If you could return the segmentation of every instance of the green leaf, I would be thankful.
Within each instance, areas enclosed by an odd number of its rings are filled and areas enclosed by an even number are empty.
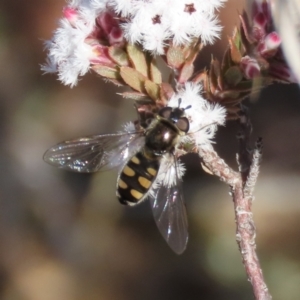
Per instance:
[[[238,66],[233,66],[229,68],[228,69],[224,75],[226,82],[231,86],[235,86],[242,81],[243,77],[243,74]]]
[[[158,85],[155,83],[149,80],[146,80],[145,84],[145,88],[147,92],[147,93],[151,99],[156,100],[159,98],[160,93],[160,89],[159,85]]]
[[[120,74],[123,80],[132,88],[137,91],[144,93],[145,91],[145,86],[146,77],[144,76],[136,70],[132,68],[128,67],[121,67],[120,70]]]
[[[120,66],[129,66],[129,59],[127,54],[124,50],[119,47],[112,46],[108,48],[108,53],[111,59]]]
[[[241,34],[238,28],[236,27],[235,27],[232,35],[232,39],[234,43],[238,50],[242,50],[242,45]]]
[[[239,64],[241,60],[242,56],[240,51],[238,47],[233,40],[234,39],[229,38],[229,42],[231,57],[231,59],[235,64]]]
[[[185,57],[183,52],[181,48],[172,46],[168,49],[167,54],[167,61],[168,65],[176,69],[178,69],[182,66],[185,61]]]
[[[145,55],[141,48],[134,44],[128,44],[127,47],[127,51],[129,58],[130,61],[135,69],[143,75],[143,76],[148,77],[148,68]]]
[[[96,65],[91,68],[96,72],[96,73],[106,78],[113,79],[120,79],[120,76],[119,71],[115,68],[113,68],[105,66],[100,65]]]
[[[162,81],[162,75],[160,71],[157,66],[156,60],[153,58],[150,64],[150,79],[154,82],[158,84],[160,84]]]
[[[187,82],[189,78],[193,75],[194,69],[194,67],[192,63],[186,63],[181,70],[180,73],[178,80],[179,83],[183,83]]]
[[[144,93],[132,92],[124,92],[119,94],[125,98],[128,99],[132,99],[136,101],[143,100],[147,98],[147,95],[143,94]]]

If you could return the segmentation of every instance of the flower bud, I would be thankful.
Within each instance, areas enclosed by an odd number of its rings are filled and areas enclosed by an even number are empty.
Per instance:
[[[260,67],[256,59],[252,58],[248,56],[246,56],[241,59],[241,63],[240,65],[243,71],[246,78],[248,79],[252,79],[260,75],[261,68]]]

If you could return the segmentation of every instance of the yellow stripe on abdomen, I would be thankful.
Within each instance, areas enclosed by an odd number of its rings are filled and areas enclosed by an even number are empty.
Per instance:
[[[127,189],[128,187],[128,185],[121,179],[119,179],[118,186],[123,189]]]
[[[156,176],[157,172],[158,171],[150,167],[146,169],[148,170],[147,171],[150,175],[155,176]]]
[[[132,189],[131,188],[130,193],[136,200],[140,200],[144,195],[145,194],[141,193],[134,189]]]
[[[148,178],[143,177],[139,176],[141,177],[138,177],[138,181],[143,188],[148,189],[149,189],[152,183],[153,182],[147,179]]]
[[[133,156],[131,159],[131,161],[135,164],[139,165],[140,164],[140,160],[136,157],[138,156]]]
[[[128,176],[131,177],[133,177],[135,175],[135,171],[131,168],[127,166],[125,166],[123,170],[123,173]]]

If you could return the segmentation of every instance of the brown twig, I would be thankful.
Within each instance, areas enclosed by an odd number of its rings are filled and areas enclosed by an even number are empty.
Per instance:
[[[252,211],[251,213],[252,199],[252,192],[258,174],[258,170],[261,153],[260,143],[257,143],[257,146],[253,153],[254,153],[252,163],[248,171],[248,180],[244,181],[241,173],[238,173],[231,169],[218,155],[214,150],[207,150],[199,149],[199,153],[202,158],[205,167],[209,169],[211,173],[219,177],[223,181],[229,185],[231,189],[231,194],[234,204],[236,224],[236,238],[242,258],[243,263],[249,280],[252,286],[254,295],[256,300],[271,300],[272,298],[268,291],[268,289],[263,277],[262,271],[256,252],[256,242],[255,244],[256,231]]]
[[[247,179],[249,174],[252,158],[252,151],[250,145],[250,136],[252,132],[252,125],[248,114],[248,110],[245,106],[241,105],[240,104],[239,121],[240,131],[238,132],[237,137],[239,144],[239,152],[237,156],[237,162],[239,167],[239,171],[241,175],[243,182],[246,182]]]
[[[251,205],[252,203],[251,198],[245,197],[243,191],[242,181],[239,181],[232,189],[232,194],[234,205],[235,210],[236,226],[237,224],[236,233],[236,238],[242,258],[245,269],[249,280],[252,285],[254,294],[256,300],[268,300],[272,299],[271,295],[270,295],[266,284],[263,277],[262,271],[256,252],[256,245],[255,241],[256,235],[256,230],[251,209]]]

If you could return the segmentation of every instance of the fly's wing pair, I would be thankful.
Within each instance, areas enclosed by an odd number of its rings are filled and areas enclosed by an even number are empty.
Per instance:
[[[126,133],[111,134],[90,136],[63,142],[51,147],[44,155],[44,160],[53,166],[67,170],[79,172],[93,172],[111,169],[119,166],[123,166],[138,150],[142,149],[145,143],[145,138],[142,132]],[[155,221],[162,235],[174,252],[180,254],[185,250],[188,238],[186,213],[181,186],[181,181],[178,176],[177,171],[177,163],[174,156],[170,155],[172,163],[169,168],[175,168],[172,173],[175,174],[175,184],[169,187],[162,185],[149,195]],[[171,176],[169,171],[165,176]]]
[[[68,170],[80,172],[95,172],[101,170],[108,170],[122,165],[139,149],[144,146],[144,138],[143,134],[139,132],[131,133],[124,133],[108,134],[91,136],[63,142],[56,145],[47,150],[43,157],[46,162],[56,167]]]
[[[162,180],[166,183],[174,182],[172,185],[164,185],[163,182],[149,195],[151,205],[155,221],[159,230],[166,241],[175,253],[180,254],[184,252],[188,241],[188,226],[186,210],[182,188],[182,182],[178,174],[178,165],[174,155],[170,154],[170,158],[168,158],[168,166],[167,171],[164,175],[167,177]]]

